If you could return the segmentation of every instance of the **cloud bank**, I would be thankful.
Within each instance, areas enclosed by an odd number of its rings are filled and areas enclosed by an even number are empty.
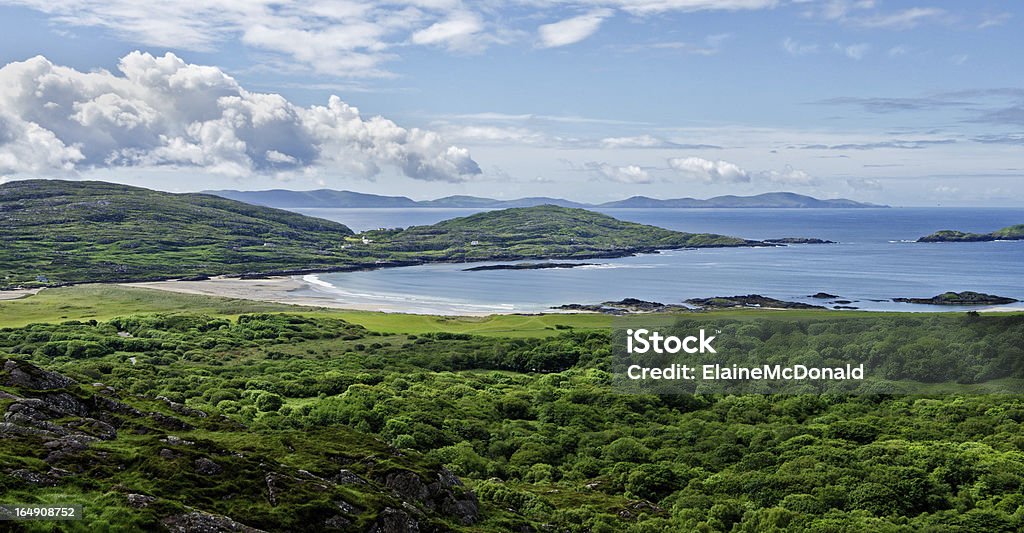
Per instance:
[[[275,94],[249,92],[217,67],[188,64],[170,52],[159,58],[147,53],[133,52],[119,60],[119,74],[106,71],[84,72],[57,65],[40,56],[0,67],[0,174],[67,174],[83,170],[113,167],[190,167],[228,176],[242,176],[253,173],[326,172],[373,177],[385,167],[396,167],[412,179],[461,182],[481,172],[467,150],[447,143],[435,132],[413,128],[408,130],[381,116],[363,118],[358,110],[332,95],[325,106],[300,107]]]

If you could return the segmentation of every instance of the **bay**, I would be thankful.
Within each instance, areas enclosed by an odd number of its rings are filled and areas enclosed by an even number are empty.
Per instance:
[[[617,218],[688,232],[709,232],[755,239],[790,237],[814,237],[838,242],[826,245],[796,245],[774,248],[737,248],[678,250],[623,258],[587,261],[600,265],[561,269],[464,272],[464,268],[495,263],[437,264],[359,272],[320,274],[308,291],[335,296],[339,301],[375,305],[386,311],[446,314],[541,312],[565,303],[596,303],[630,297],[676,304],[688,298],[758,294],[785,300],[834,305],[808,296],[818,292],[837,294],[862,310],[950,311],[968,308],[895,303],[888,300],[894,297],[928,297],[950,290],[970,290],[1024,299],[1024,241],[967,243],[917,243],[912,240],[940,229],[987,232],[1024,221],[1024,208],[892,208],[888,209],[608,209],[600,211]],[[344,223],[356,230],[426,224],[481,211],[476,209],[295,209],[303,213]]]

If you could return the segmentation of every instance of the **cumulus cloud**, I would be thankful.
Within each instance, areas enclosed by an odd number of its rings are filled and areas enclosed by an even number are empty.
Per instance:
[[[774,170],[763,171],[759,175],[760,178],[782,185],[789,186],[813,186],[818,184],[818,180],[803,170],[796,169],[787,164],[782,171]]]
[[[651,183],[653,180],[647,171],[637,165],[617,166],[606,163],[594,162],[586,162],[584,167],[604,179],[621,183],[636,184],[644,184]]]
[[[461,181],[481,172],[465,148],[449,145],[436,132],[403,128],[382,116],[362,117],[358,110],[332,95],[326,105],[301,107],[276,94],[250,92],[216,67],[188,64],[170,52],[161,57],[135,51],[120,59],[117,74],[105,71],[83,72],[54,64],[42,56],[0,67],[0,173],[25,174],[64,173],[97,168],[170,166],[193,167],[228,176],[293,171],[324,170],[374,177],[385,166],[397,167],[409,177],[426,180]]]
[[[668,160],[669,167],[679,174],[692,179],[697,179],[709,183],[729,182],[736,183],[750,182],[750,177],[749,173],[737,165],[723,160],[713,161],[697,157],[687,157],[685,158],[672,158]]]
[[[588,13],[553,23],[543,25],[538,28],[541,47],[546,48],[561,47],[579,42],[589,37],[597,31],[604,20],[612,15],[613,11],[609,9],[597,9]]]

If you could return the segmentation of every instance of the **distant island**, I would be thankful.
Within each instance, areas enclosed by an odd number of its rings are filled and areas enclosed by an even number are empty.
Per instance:
[[[942,230],[920,238],[916,242],[980,242],[1004,240],[1024,240],[1024,224],[1009,226],[993,232],[984,234],[963,232],[954,230]]]
[[[282,208],[468,208],[495,209],[554,205],[562,207],[593,208],[876,208],[889,206],[858,202],[846,199],[820,199],[789,192],[776,192],[747,196],[719,196],[704,200],[691,198],[659,199],[637,196],[622,200],[596,204],[590,204],[549,197],[529,197],[510,200],[501,200],[461,195],[445,197],[433,200],[418,201],[402,196],[386,196],[354,192],[325,189],[302,191],[274,189],[260,191],[214,190],[205,193],[252,204]]]
[[[194,279],[222,275],[253,278],[316,272],[343,271],[415,265],[433,262],[454,262],[613,258],[668,249],[775,246],[815,240],[789,237],[774,243],[715,234],[682,232],[620,220],[594,211],[550,205],[489,211],[425,226],[369,231],[358,235],[343,224],[273,208],[258,206],[207,194],[177,194],[96,181],[23,180],[0,185],[0,289],[44,287],[82,283]]]

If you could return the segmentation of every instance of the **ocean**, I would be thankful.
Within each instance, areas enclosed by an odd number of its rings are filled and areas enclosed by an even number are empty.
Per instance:
[[[808,237],[832,240],[838,244],[788,246],[775,248],[738,248],[674,250],[623,258],[585,261],[599,265],[565,269],[463,272],[464,268],[495,263],[437,264],[359,272],[321,274],[307,279],[311,293],[334,295],[341,301],[375,305],[387,311],[441,314],[540,312],[568,302],[588,304],[631,298],[677,304],[689,298],[759,294],[783,300],[824,304],[808,296],[821,291],[838,295],[861,310],[910,311],[954,311],[968,308],[888,302],[893,297],[930,297],[943,292],[968,290],[1024,299],[1024,241],[967,243],[917,243],[913,240],[942,228],[985,233],[1024,221],[1024,208],[882,208],[878,209],[607,209],[599,211],[621,219],[690,232],[708,232],[754,239]],[[348,224],[354,230],[427,224],[480,211],[475,209],[418,209],[299,209],[295,211]]]

